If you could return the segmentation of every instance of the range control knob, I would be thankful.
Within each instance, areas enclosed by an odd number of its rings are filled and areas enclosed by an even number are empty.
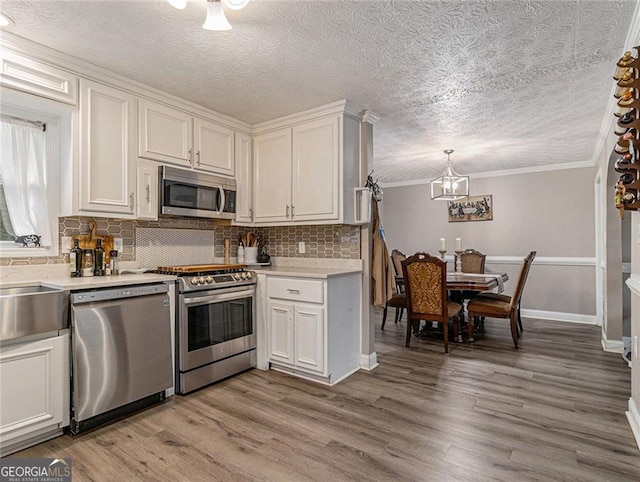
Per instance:
[[[207,276],[205,280],[206,283],[209,284],[213,283],[213,278],[211,276]]]
[[[252,279],[253,277],[253,272],[250,271],[246,273],[247,280],[248,279]]]
[[[197,277],[193,277],[190,279],[190,283],[193,285],[197,285],[198,284],[198,280]]]
[[[246,279],[247,275],[246,272],[242,272],[241,274],[241,278],[244,279]]]
[[[198,284],[203,285],[205,284],[205,280],[204,277],[200,276],[198,280]]]
[[[241,274],[237,272],[232,276],[237,280],[239,280],[241,278]]]

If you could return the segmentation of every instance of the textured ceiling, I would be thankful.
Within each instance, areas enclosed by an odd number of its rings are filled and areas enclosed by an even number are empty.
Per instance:
[[[0,10],[16,22],[11,32],[225,114],[252,124],[346,98],[382,117],[374,129],[374,176],[385,182],[433,178],[443,171],[446,157],[441,150],[453,148],[452,162],[457,171],[466,174],[591,160],[611,94],[614,65],[622,50],[636,5],[636,1],[373,1],[288,1],[252,0],[243,11],[225,11],[234,29],[225,33],[200,29],[205,17],[206,1],[190,0],[185,10],[176,10],[164,0],[134,1],[101,1],[1,0]]]

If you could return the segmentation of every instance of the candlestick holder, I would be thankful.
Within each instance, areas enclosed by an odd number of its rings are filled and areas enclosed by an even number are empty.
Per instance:
[[[455,269],[456,272],[462,272],[462,270],[460,256],[463,252],[462,250],[455,250]]]
[[[439,250],[440,256],[441,254],[441,259],[443,260],[445,259],[445,255],[447,251],[445,250]]]

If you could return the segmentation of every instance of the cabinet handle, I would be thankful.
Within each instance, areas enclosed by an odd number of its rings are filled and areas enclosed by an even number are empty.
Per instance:
[[[200,166],[200,151],[198,151],[196,152],[197,160],[197,165]]]
[[[291,216],[293,219],[294,215],[294,206],[292,203],[291,208]]]
[[[287,289],[287,292],[294,294],[299,294],[300,292],[300,290],[296,289]]]
[[[192,149],[190,149],[192,148],[188,149],[188,160],[190,164],[192,161]]]
[[[286,208],[286,216],[288,219],[289,215],[289,206],[287,203]]]
[[[253,209],[251,208],[249,208],[249,216],[251,220],[252,222],[253,220]]]
[[[150,185],[148,185],[145,187],[146,191],[146,203],[149,204],[150,202]]]
[[[135,193],[131,192],[129,198],[129,202],[130,208],[133,212],[134,206],[134,194]]]

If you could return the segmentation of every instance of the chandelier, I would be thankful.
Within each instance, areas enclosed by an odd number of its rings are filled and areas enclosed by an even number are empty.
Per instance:
[[[223,4],[232,10],[239,10],[245,7],[249,2],[249,0],[207,0],[207,15],[204,24],[202,25],[202,29],[218,31],[231,30],[232,26],[228,21],[224,13]],[[174,7],[181,10],[185,8],[188,0],[167,0]]]
[[[469,194],[469,177],[460,175],[453,170],[450,160],[450,154],[454,152],[451,148],[444,151],[447,156],[447,167],[441,176],[435,179],[430,182],[432,200],[441,200],[452,201],[467,197]]]

